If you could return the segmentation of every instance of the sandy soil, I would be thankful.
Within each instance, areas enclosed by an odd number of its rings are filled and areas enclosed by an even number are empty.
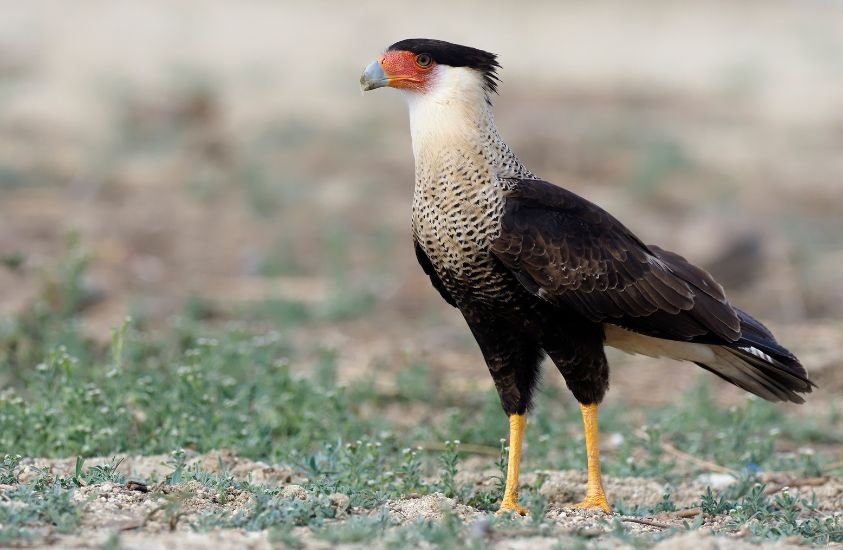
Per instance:
[[[211,512],[235,513],[249,506],[250,494],[229,488],[223,504],[219,494],[195,481],[174,485],[133,483],[133,479],[163,478],[168,469],[163,466],[167,456],[125,457],[118,470],[130,479],[125,485],[108,482],[76,488],[73,499],[85,503],[82,526],[76,535],[61,535],[44,528],[35,547],[96,548],[118,533],[123,549],[153,549],[177,546],[181,548],[273,548],[269,531],[249,532],[239,529],[196,532],[191,526],[200,515]],[[552,536],[538,532],[529,518],[522,518],[523,529],[498,533],[490,526],[487,513],[459,504],[440,494],[389,501],[383,507],[396,525],[415,522],[420,519],[440,519],[446,514],[454,514],[470,527],[472,535],[484,540],[493,548],[554,548],[560,538],[573,535],[586,535],[609,548],[625,546],[608,534],[612,529],[602,512],[577,510],[571,506],[580,498],[585,482],[585,473],[573,471],[526,472],[522,483],[534,486],[542,479],[539,491],[547,500],[546,517],[553,526]],[[198,463],[206,471],[219,471],[220,462],[239,480],[248,479],[280,488],[282,496],[307,500],[313,496],[300,485],[306,480],[291,469],[241,459],[224,450],[195,457],[188,464]],[[693,520],[700,510],[692,508],[708,485],[729,482],[707,475],[674,488],[673,496],[679,511],[662,513],[637,523],[617,514],[612,517],[623,520],[633,534],[660,532],[670,528],[683,529],[683,522]],[[707,517],[699,530],[682,534],[665,542],[663,548],[732,548],[755,547],[741,541],[742,532],[714,535],[715,531],[723,528],[726,517]],[[798,480],[783,474],[771,475],[768,480],[773,494],[789,486],[795,491],[802,482],[817,494],[819,512],[829,514],[838,513],[843,502],[843,479]],[[627,506],[651,506],[660,501],[666,487],[649,479],[605,477],[606,492],[614,500],[623,499]],[[28,460],[21,479],[33,476],[35,466],[61,476],[72,474],[73,460]],[[329,497],[337,516],[330,523],[341,523],[356,515],[375,515],[381,511],[349,508],[347,495],[335,494]],[[456,481],[480,486],[494,483],[495,472],[472,469],[470,459]],[[297,527],[294,532],[307,548],[327,548],[332,546],[320,539],[307,527]],[[787,548],[798,545],[798,541],[786,540],[764,546]],[[166,511],[175,502],[176,513]]]

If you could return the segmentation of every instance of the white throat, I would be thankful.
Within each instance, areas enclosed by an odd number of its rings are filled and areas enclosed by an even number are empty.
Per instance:
[[[463,67],[437,66],[432,75],[430,88],[424,92],[404,91],[409,109],[411,132],[414,153],[417,162],[425,150],[446,148],[466,144],[477,145],[488,131],[495,128],[491,108],[488,102],[482,76],[475,70]]]

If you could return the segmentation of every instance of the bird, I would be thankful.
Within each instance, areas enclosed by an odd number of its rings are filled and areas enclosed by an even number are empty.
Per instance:
[[[549,356],[579,405],[584,427],[588,477],[584,499],[575,506],[612,513],[601,478],[598,442],[598,408],[609,386],[609,367],[605,353],[606,345],[633,354],[692,362],[731,383],[766,400],[802,403],[815,386],[798,359],[778,342],[763,324],[728,301],[723,289],[710,274],[674,252],[644,242],[604,209],[564,188],[535,176],[519,159],[503,139],[494,121],[492,103],[499,81],[497,55],[483,50],[435,39],[415,38],[395,42],[365,68],[359,81],[362,92],[387,87],[400,90],[408,105],[415,173],[412,207],[412,237],[417,260],[443,299],[462,314],[481,351],[510,424],[506,481],[498,513],[528,513],[518,502],[518,481],[523,439],[542,360]]]

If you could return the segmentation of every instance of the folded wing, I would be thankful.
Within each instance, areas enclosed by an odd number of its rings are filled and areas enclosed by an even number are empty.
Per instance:
[[[565,189],[540,180],[517,180],[507,198],[499,235],[492,245],[492,251],[531,293],[559,306],[573,310],[593,322],[609,322],[650,336],[687,341],[709,339],[736,341],[741,335],[739,315],[725,298],[722,288],[704,271],[692,265],[679,255],[643,243],[616,219],[599,207]]]
[[[607,344],[632,353],[691,361],[736,385],[769,400],[803,402],[799,393],[810,392],[813,386],[796,357],[777,343],[770,332],[757,320],[729,304],[720,285],[707,273],[676,254],[642,242],[615,218],[597,206],[564,189],[540,180],[516,180],[508,196],[501,222],[501,232],[492,245],[493,253],[531,293],[565,310],[604,324]]]

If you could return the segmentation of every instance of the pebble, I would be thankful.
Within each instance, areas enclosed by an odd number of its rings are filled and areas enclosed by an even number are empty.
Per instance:
[[[329,499],[332,505],[332,506],[336,508],[338,512],[343,512],[347,510],[349,506],[350,502],[350,498],[348,495],[341,493],[334,493],[329,495]]]
[[[735,477],[730,474],[722,473],[709,473],[707,474],[702,474],[696,478],[696,482],[702,485],[707,485],[716,490],[725,488],[733,484],[737,481]]]
[[[18,476],[18,483],[26,483],[38,477],[41,473],[33,466],[27,464],[22,470]]]
[[[296,498],[302,500],[307,500],[309,496],[307,492],[301,485],[292,484],[288,485],[281,490],[281,495],[286,498]]]

